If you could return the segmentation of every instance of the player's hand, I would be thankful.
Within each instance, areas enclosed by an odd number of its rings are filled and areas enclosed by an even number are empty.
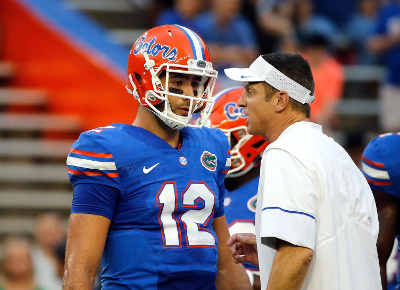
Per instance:
[[[227,242],[227,246],[231,249],[230,250],[236,264],[241,263],[247,262],[258,266],[258,257],[257,250],[256,237],[254,234],[246,233],[242,233],[240,234],[235,234],[230,237]]]

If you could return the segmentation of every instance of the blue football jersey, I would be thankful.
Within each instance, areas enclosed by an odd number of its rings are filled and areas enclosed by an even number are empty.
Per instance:
[[[396,196],[400,204],[400,133],[386,133],[388,134],[383,134],[373,139],[367,146],[364,151],[362,158],[362,170],[372,190],[375,190]],[[400,215],[398,218],[398,225],[396,229],[396,237],[398,241],[398,252],[400,252]],[[397,289],[400,289],[400,273],[398,273],[396,278],[397,282]]]
[[[71,148],[67,161],[70,180],[75,189],[71,213],[85,213],[101,215],[109,218],[111,222],[102,259],[101,281],[103,289],[215,289],[215,280],[217,273],[217,237],[212,228],[213,218],[224,216],[224,178],[230,166],[229,144],[221,130],[206,128],[201,129],[185,128],[181,130],[183,141],[179,150],[170,146],[164,140],[144,129],[125,124],[114,124],[83,133]],[[87,184],[98,186],[98,191],[77,190],[80,186],[84,189]],[[107,187],[113,190],[102,190]]]
[[[400,198],[400,133],[390,133],[386,134],[383,134],[373,139],[367,146],[364,151],[362,158],[362,170],[369,183],[371,189],[385,192]]]
[[[225,207],[225,216],[228,224],[230,235],[237,233],[251,233],[255,234],[255,214],[256,208],[259,177],[258,176],[240,187],[232,191],[225,189],[225,199],[224,203]],[[245,263],[244,265],[247,270],[258,272],[259,268],[249,263]]]

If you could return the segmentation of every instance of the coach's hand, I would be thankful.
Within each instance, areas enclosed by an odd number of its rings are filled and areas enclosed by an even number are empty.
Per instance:
[[[230,249],[230,251],[234,259],[235,263],[242,263],[247,262],[258,266],[259,263],[258,260],[256,238],[255,234],[245,233],[235,234],[230,237],[227,242],[227,245]]]

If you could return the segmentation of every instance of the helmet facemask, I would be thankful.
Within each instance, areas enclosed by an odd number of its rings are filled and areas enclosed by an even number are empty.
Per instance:
[[[206,123],[214,105],[214,100],[211,95],[214,87],[217,76],[217,72],[213,70],[210,62],[199,60],[189,59],[188,65],[184,65],[165,63],[157,68],[153,68],[154,64],[149,58],[147,54],[143,54],[146,60],[145,68],[151,73],[153,90],[146,91],[144,100],[145,106],[150,108],[168,127],[178,130],[187,127],[201,128]],[[170,73],[187,74],[199,76],[201,79],[197,91],[197,96],[190,96],[172,92],[169,91],[169,87]],[[189,100],[189,112],[187,116],[181,116],[172,112],[169,100],[169,96],[183,98]],[[192,117],[194,113],[200,113],[198,120],[195,124],[191,123]],[[165,71],[165,86],[163,86],[160,77]],[[131,85],[135,89],[131,93],[135,96],[136,88],[130,76]]]
[[[225,134],[229,142],[231,148],[230,153],[231,151],[231,168],[228,172],[227,178],[234,178],[243,175],[255,166],[252,162],[249,166],[243,170],[242,169],[246,166],[246,162],[245,158],[241,154],[240,150],[244,144],[253,136],[247,133],[247,126],[240,126],[235,128],[227,129],[221,129]]]

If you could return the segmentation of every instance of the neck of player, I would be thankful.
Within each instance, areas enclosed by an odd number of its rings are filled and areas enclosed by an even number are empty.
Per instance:
[[[141,106],[140,105],[135,119],[132,125],[142,128],[154,134],[162,139],[174,148],[178,147],[179,143],[180,130],[174,130],[169,127],[153,113],[147,109]]]

